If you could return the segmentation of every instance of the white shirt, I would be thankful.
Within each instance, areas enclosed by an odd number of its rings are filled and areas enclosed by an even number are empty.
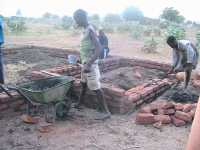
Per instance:
[[[191,45],[192,43],[190,41],[186,40],[179,40],[178,43],[178,51],[177,49],[173,49],[173,65],[175,68],[176,69],[183,69],[184,67],[183,65],[186,63],[191,63],[194,67],[194,69],[197,65],[198,61],[198,55]],[[184,57],[186,57],[186,62],[183,62]]]

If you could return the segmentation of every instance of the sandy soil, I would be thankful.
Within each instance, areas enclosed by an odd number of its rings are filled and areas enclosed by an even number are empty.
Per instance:
[[[63,58],[60,58],[49,56],[50,55],[43,50],[41,49],[23,49],[21,50],[17,50],[17,53],[15,54],[10,55],[6,55],[4,59],[5,65],[5,69],[6,83],[13,83],[26,81],[24,77],[34,70],[38,70],[45,69],[68,63],[67,62],[67,60]]]
[[[36,125],[32,125],[26,124],[21,121],[19,113],[8,113],[1,118],[0,123],[0,150],[64,150],[62,149],[71,150],[148,150],[183,150],[186,143],[188,134],[190,127],[181,127],[177,128],[173,126],[164,126],[161,131],[150,126],[135,125],[134,120],[135,114],[127,115],[113,115],[111,119],[104,122],[100,121],[96,121],[93,119],[97,112],[93,110],[84,108],[84,111],[79,112],[77,111],[71,111],[71,115],[73,116],[70,120],[62,121],[57,121],[53,126],[51,132],[47,133],[41,133],[37,130],[40,123]]]

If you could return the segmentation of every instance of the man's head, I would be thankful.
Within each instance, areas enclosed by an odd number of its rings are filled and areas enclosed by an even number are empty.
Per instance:
[[[169,36],[167,39],[167,44],[172,48],[178,48],[178,43],[175,37],[173,36]]]
[[[83,27],[87,26],[88,22],[87,16],[87,12],[81,9],[79,9],[75,11],[73,17],[78,26]]]
[[[104,35],[104,32],[101,28],[99,31],[99,35]]]

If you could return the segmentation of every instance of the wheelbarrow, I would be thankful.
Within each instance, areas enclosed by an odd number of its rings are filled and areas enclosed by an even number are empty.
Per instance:
[[[31,106],[42,105],[46,105],[47,107],[47,112],[45,112],[45,117],[46,121],[50,122],[50,120],[58,118],[62,118],[66,116],[71,106],[69,98],[67,98],[67,94],[72,86],[74,79],[73,77],[67,76],[59,76],[55,77],[51,77],[20,84],[16,86],[7,86],[0,85],[4,92],[6,92],[9,96],[13,97],[12,96],[7,89],[16,91],[26,100],[27,104],[27,113],[30,114],[30,110]]]

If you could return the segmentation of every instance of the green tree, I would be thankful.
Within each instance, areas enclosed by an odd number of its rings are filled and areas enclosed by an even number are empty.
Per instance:
[[[123,13],[123,18],[127,21],[138,21],[144,18],[144,17],[143,13],[139,8],[131,6],[131,7],[126,8]]]
[[[174,36],[178,39],[180,40],[181,39],[185,38],[186,32],[184,28],[176,25],[171,25],[169,26],[168,26],[166,34],[167,38],[169,36]]]
[[[17,34],[25,31],[26,29],[25,22],[23,18],[22,17],[18,17],[14,16],[15,17],[10,17],[8,20],[7,24],[10,31],[14,33],[18,33]]]
[[[160,17],[163,19],[167,20],[171,22],[179,23],[183,23],[185,19],[184,16],[180,15],[179,11],[175,9],[172,7],[169,7],[165,8]]]
[[[63,16],[65,17],[62,17],[62,26],[64,29],[68,29],[72,26],[73,22],[73,21],[72,17],[67,16]]]
[[[98,27],[100,24],[100,18],[98,14],[93,14],[95,15],[89,16],[89,20],[91,24],[92,23],[94,25]]]
[[[109,23],[120,23],[122,20],[120,16],[121,15],[115,14],[107,14],[104,18],[104,22]]]
[[[93,14],[95,15],[89,16],[89,20],[92,21],[99,22],[100,20],[100,18],[98,14]]]

